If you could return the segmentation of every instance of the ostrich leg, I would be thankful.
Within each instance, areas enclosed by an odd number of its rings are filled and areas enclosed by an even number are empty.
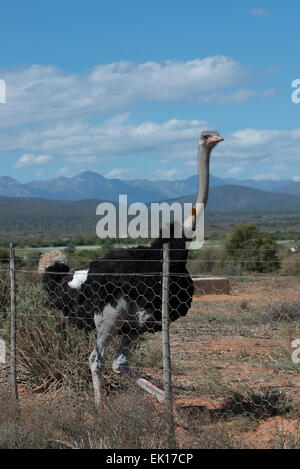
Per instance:
[[[106,330],[103,328],[97,326],[97,342],[95,347],[89,358],[91,372],[92,376],[96,409],[103,406],[102,383],[101,375],[104,362],[104,358],[105,350],[110,341],[114,334],[114,330]]]
[[[102,385],[102,381],[101,376],[104,363],[104,358],[105,350],[111,340],[118,332],[124,322],[124,318],[127,317],[127,306],[126,301],[121,297],[117,302],[116,306],[106,305],[102,312],[94,315],[94,320],[97,332],[97,338],[96,345],[89,359],[93,383],[95,402],[96,407],[99,408],[103,406]]]
[[[163,402],[165,398],[163,391],[157,387],[147,380],[141,377],[135,372],[131,370],[128,361],[128,357],[134,345],[139,337],[137,333],[132,333],[122,337],[121,343],[116,354],[113,364],[113,370],[118,373],[123,373],[125,374],[134,381],[136,385],[137,385],[145,391],[154,396],[159,402]]]
[[[103,406],[102,387],[101,374],[101,370],[103,365],[103,361],[104,349],[100,349],[97,344],[91,354],[89,359],[92,376],[94,392],[95,405],[98,409]]]

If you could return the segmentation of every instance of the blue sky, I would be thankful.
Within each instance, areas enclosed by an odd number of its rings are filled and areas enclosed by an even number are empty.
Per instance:
[[[0,78],[6,82],[6,104],[0,104],[0,140],[1,176],[8,175],[24,182],[35,179],[46,179],[60,175],[71,176],[83,170],[93,170],[109,177],[161,179],[175,179],[188,177],[196,172],[196,152],[198,135],[205,128],[217,129],[225,139],[212,156],[212,173],[220,177],[281,179],[290,178],[300,181],[300,106],[291,102],[292,80],[300,78],[299,41],[300,1],[225,1],[177,0],[149,1],[91,0],[30,1],[2,0],[0,20]]]

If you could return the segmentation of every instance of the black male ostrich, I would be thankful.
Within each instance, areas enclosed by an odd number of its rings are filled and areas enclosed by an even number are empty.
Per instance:
[[[186,266],[188,251],[186,247],[187,238],[186,233],[191,231],[195,222],[207,203],[209,184],[209,160],[211,150],[222,140],[217,132],[206,131],[201,134],[198,153],[199,169],[199,190],[197,200],[199,210],[193,212],[184,223],[181,238],[175,237],[173,228],[169,238],[158,237],[148,248],[142,247],[113,250],[109,252],[100,261],[92,261],[86,270],[70,273],[66,256],[59,251],[43,254],[39,264],[39,271],[51,305],[60,311],[79,327],[95,327],[97,331],[96,345],[90,357],[90,365],[92,374],[96,405],[99,406],[102,402],[101,372],[104,362],[105,349],[116,333],[122,336],[113,364],[113,369],[117,372],[124,372],[135,378],[138,385],[158,398],[163,400],[163,392],[147,381],[133,374],[130,370],[128,362],[129,353],[141,334],[147,331],[153,333],[162,329],[162,247],[165,242],[170,242],[169,317],[171,322],[186,315],[191,305],[194,289],[193,283]]]

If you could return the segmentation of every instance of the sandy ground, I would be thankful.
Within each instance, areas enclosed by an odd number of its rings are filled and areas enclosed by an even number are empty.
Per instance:
[[[286,393],[290,402],[300,403],[300,365],[294,367],[291,360],[291,340],[300,337],[299,323],[277,322],[264,323],[258,319],[252,322],[249,318],[256,311],[266,311],[271,302],[300,299],[300,284],[298,279],[260,279],[252,282],[233,283],[231,295],[195,295],[192,307],[187,318],[181,319],[173,325],[174,331],[171,346],[174,371],[173,378],[175,385],[175,403],[177,409],[183,409],[188,412],[192,409],[194,413],[220,408],[225,399],[222,395],[222,387],[238,390],[245,389],[265,389],[282,391]],[[295,417],[275,416],[258,422],[249,430],[239,432],[234,429],[233,434],[245,440],[248,445],[261,448],[265,447],[279,435],[287,437],[291,434],[300,437],[300,421]],[[205,327],[201,321],[201,316],[205,321]],[[226,320],[233,318],[232,324]],[[234,426],[234,422],[227,424]]]
[[[277,390],[285,392],[289,402],[298,407],[298,417],[300,413],[300,365],[294,366],[291,359],[291,341],[300,337],[300,321],[288,321],[262,320],[264,311],[268,311],[271,302],[300,300],[300,283],[298,279],[272,279],[267,278],[241,282],[232,281],[231,295],[203,295],[195,294],[192,307],[187,316],[175,322],[171,327],[171,355],[173,368],[174,408],[188,424],[194,424],[198,417],[208,412],[216,411],[222,407],[228,390]],[[300,421],[294,414],[265,418],[250,424],[246,422],[240,429],[237,424],[238,415],[222,421],[237,440],[242,440],[249,446],[255,448],[269,447],[275,439],[281,439],[283,448],[287,439],[300,437]],[[159,384],[163,383],[161,366],[155,365],[141,370]],[[35,397],[26,387],[20,386],[19,390],[20,398],[34,403]],[[159,347],[161,343],[161,335],[157,334],[150,340]],[[177,435],[179,440],[184,439],[184,430],[178,426]],[[48,394],[47,400],[55,395]],[[2,365],[2,380],[4,375],[4,369]]]

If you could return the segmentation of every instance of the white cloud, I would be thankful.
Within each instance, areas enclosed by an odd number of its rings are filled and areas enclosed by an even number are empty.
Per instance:
[[[136,123],[131,120],[130,113],[141,103],[149,100],[162,102],[189,99],[220,103],[243,102],[256,96],[261,98],[271,94],[270,89],[262,92],[242,88],[226,93],[226,89],[241,85],[247,77],[247,69],[230,57],[216,56],[184,62],[173,60],[157,62],[136,63],[124,61],[105,65],[99,65],[84,74],[69,74],[53,66],[34,65],[23,69],[11,69],[2,73],[7,85],[7,103],[1,108],[0,121],[0,151],[16,151],[25,153],[15,165],[20,168],[31,165],[49,164],[49,157],[42,156],[49,154],[64,158],[68,163],[81,164],[94,163],[130,154],[147,154],[163,161],[180,159],[191,162],[195,159],[199,134],[207,125],[204,121],[171,119],[161,123],[150,121]],[[238,142],[239,138],[238,135],[231,140]]]
[[[300,154],[299,150],[300,146],[300,129],[286,130],[273,130],[243,129],[237,131],[230,135],[225,135],[225,139],[223,143],[217,147],[214,153],[213,159],[215,167],[220,166],[224,161],[234,166],[244,166],[246,162],[254,165],[258,168],[265,168],[261,171],[266,172],[266,164],[270,167],[268,174],[257,174],[257,177],[264,178],[281,179],[283,171],[290,171],[292,167],[294,171],[300,171]]]
[[[240,166],[235,166],[231,168],[227,171],[227,175],[234,176],[232,175],[236,175],[243,171],[244,168]]]
[[[278,174],[273,172],[268,172],[270,173],[264,173],[256,175],[255,175],[251,178],[254,179],[256,181],[267,180],[271,180],[275,181],[280,179],[279,175]]]
[[[173,168],[169,170],[160,170],[156,171],[155,176],[159,179],[167,180],[178,179],[178,178],[180,175],[180,173],[177,168]]]
[[[278,91],[274,88],[270,88],[268,89],[267,89],[260,93],[260,97],[263,99],[266,99],[270,97],[275,95],[277,92]]]
[[[80,169],[76,167],[76,169],[74,166],[68,167],[70,166],[64,166],[57,171],[56,176],[61,177],[59,176],[66,177],[72,177],[84,170],[84,168],[80,168]]]
[[[246,89],[242,88],[231,92],[219,92],[207,93],[192,99],[194,103],[203,103],[207,104],[212,103],[221,105],[228,104],[239,104],[250,100],[251,99],[256,97],[261,99],[265,99],[274,95],[276,92],[275,88],[267,89],[261,92],[251,89]]]
[[[151,121],[136,124],[128,118],[117,123],[105,122],[98,125],[89,125],[83,122],[74,124],[58,124],[50,128],[46,127],[35,129],[23,129],[11,139],[7,139],[0,132],[0,151],[19,151],[26,147],[30,156],[19,160],[17,167],[33,164],[45,164],[50,157],[34,157],[39,151],[44,155],[53,155],[63,158],[66,162],[80,164],[93,163],[116,159],[122,156],[135,155],[143,156],[147,155],[165,163],[178,160],[184,161],[188,166],[192,166],[197,154],[197,141],[202,130],[213,127],[203,121],[194,120],[190,121],[173,119],[159,124]],[[287,168],[299,164],[300,127],[292,130],[252,129],[241,129],[229,135],[223,135],[222,129],[217,129],[225,138],[224,142],[214,149],[213,161],[219,165],[226,160],[227,170],[232,166],[244,166],[245,162],[278,165],[284,162]]]
[[[267,180],[274,180],[274,181],[282,179],[286,176],[283,175],[284,172],[290,171],[289,165],[284,161],[285,162],[280,162],[276,164],[274,164],[270,167],[270,171],[267,173],[261,173],[253,176],[253,179],[257,181],[269,179]]]
[[[260,8],[254,8],[249,11],[250,14],[254,16],[270,16],[270,14],[267,10]]]
[[[105,123],[92,126],[83,122],[59,124],[51,127],[40,127],[36,129],[22,129],[10,139],[1,138],[0,132],[0,151],[17,150],[24,148],[33,153],[40,151],[46,154],[51,154],[68,158],[72,162],[90,162],[101,161],[123,155],[148,153],[159,159],[189,159],[194,156],[197,148],[197,140],[202,130],[207,126],[206,122],[195,120],[191,121],[172,119],[160,124],[151,121],[135,124],[129,121],[120,123]]]
[[[236,132],[232,134],[232,143],[240,147],[251,147],[262,146],[270,143],[279,137],[288,136],[289,132],[273,130],[267,130],[245,129],[236,131]]]
[[[228,57],[217,56],[183,62],[173,60],[143,63],[122,62],[98,66],[83,75],[68,74],[55,67],[34,65],[25,69],[16,69],[3,72],[1,78],[5,79],[7,87],[7,103],[1,107],[0,122],[0,152],[16,151],[24,153],[15,166],[19,168],[27,166],[41,166],[51,163],[53,155],[64,159],[64,167],[71,163],[83,165],[130,155],[149,155],[163,162],[181,160],[191,167],[195,164],[197,151],[197,140],[202,130],[210,126],[203,120],[186,120],[172,119],[159,123],[148,121],[137,123],[131,119],[130,113],[142,101],[175,101],[184,98],[199,102],[213,102],[219,104],[244,102],[255,97],[263,99],[273,95],[277,90],[271,89],[260,91],[240,87],[248,72],[238,62]],[[240,129],[230,135],[225,135],[225,140],[214,152],[214,159],[220,163],[226,157],[227,167],[242,167],[246,161],[268,162],[279,165],[284,160],[288,166],[299,161],[300,127],[290,131],[245,129]],[[71,170],[63,168],[62,173]],[[98,120],[88,120],[94,117]]]
[[[30,153],[25,153],[27,154],[22,155],[15,165],[16,168],[21,168],[30,166],[34,166],[47,165],[51,163],[53,159],[51,156],[45,155],[36,156]]]
[[[57,67],[51,66],[32,65],[28,68],[3,72],[1,77],[5,80],[7,87],[7,104],[1,108],[0,123],[0,128],[14,127],[20,124],[26,124],[109,115],[113,113],[128,112],[132,107],[145,100],[166,101],[171,101],[202,93],[239,85],[244,81],[247,73],[245,68],[236,61],[228,57],[220,56],[216,56],[184,62],[171,60],[156,62],[137,63],[124,61],[105,65],[98,65],[88,72],[80,75],[65,73]]]
[[[105,176],[107,178],[119,178],[123,179],[134,171],[133,169],[117,168],[115,168],[107,173]]]

